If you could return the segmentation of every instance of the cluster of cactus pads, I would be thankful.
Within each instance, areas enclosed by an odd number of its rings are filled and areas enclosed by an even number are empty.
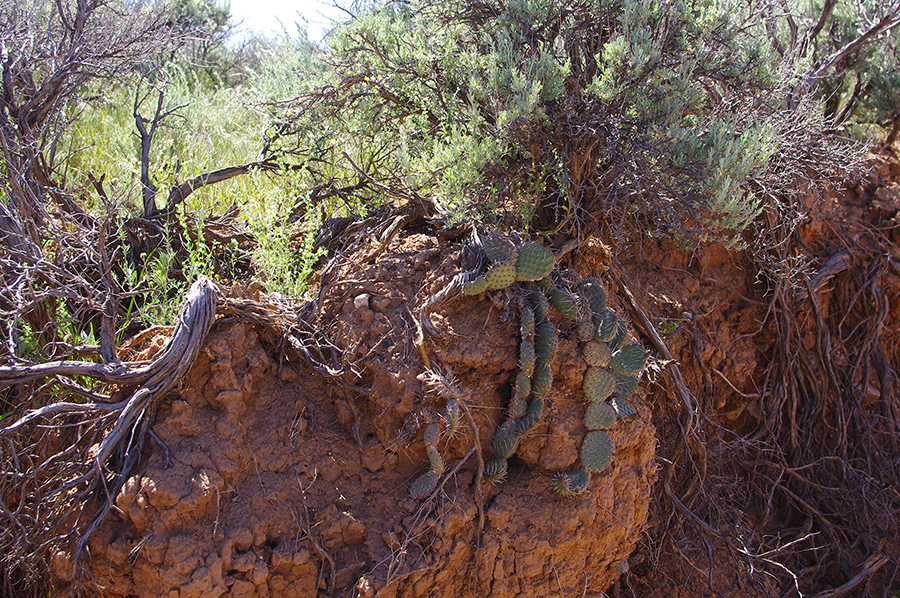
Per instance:
[[[520,443],[538,425],[544,410],[544,402],[552,383],[551,365],[555,357],[558,345],[557,330],[552,321],[551,305],[563,320],[572,320],[587,366],[583,387],[587,405],[584,420],[587,431],[581,449],[581,469],[557,474],[553,479],[553,488],[564,496],[577,496],[587,491],[591,473],[601,471],[611,463],[615,449],[612,439],[604,430],[611,428],[618,419],[633,419],[637,414],[627,400],[637,387],[639,375],[645,363],[646,352],[628,336],[626,322],[608,307],[604,288],[598,279],[584,279],[568,288],[560,288],[553,279],[554,258],[550,250],[536,242],[527,242],[518,247],[510,240],[495,234],[482,238],[483,249],[489,265],[485,273],[471,272],[466,274],[462,289],[465,295],[480,295],[486,291],[508,289],[519,282],[516,295],[520,321],[519,367],[506,419],[498,428],[491,443],[493,458],[485,467],[485,479],[493,484],[505,480],[508,459],[515,453]]]

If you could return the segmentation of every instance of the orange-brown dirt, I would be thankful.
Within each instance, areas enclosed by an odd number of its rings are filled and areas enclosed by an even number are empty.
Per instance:
[[[444,402],[428,393],[421,379],[425,369],[411,316],[460,270],[461,244],[439,244],[434,235],[401,234],[375,262],[348,263],[324,291],[318,326],[343,351],[344,363],[353,373],[342,379],[324,376],[302,361],[288,362],[247,322],[219,320],[177,395],[158,408],[153,429],[168,450],[172,465],[167,467],[164,450],[155,443],[145,464],[115,499],[117,510],[91,540],[89,566],[96,588],[105,596],[451,596],[580,596],[603,591],[617,578],[645,526],[655,474],[655,428],[649,423],[650,409],[638,398],[639,419],[619,422],[610,433],[617,446],[613,464],[592,480],[589,494],[571,500],[552,491],[551,475],[574,467],[584,432],[582,378],[585,368],[570,326],[560,323],[561,345],[554,367],[554,384],[543,421],[510,462],[509,478],[500,486],[476,486],[477,442],[488,460],[491,435],[503,416],[517,368],[518,323],[502,292],[491,301],[460,297],[437,309],[430,318],[443,336],[426,343],[431,367],[457,377],[478,433],[465,423],[460,434],[440,446],[450,472],[468,455],[458,471],[443,478],[442,490],[431,500],[410,499],[409,486],[427,467],[421,430],[440,415]],[[56,571],[65,579],[68,568],[66,554],[58,554]],[[479,531],[479,493],[483,493],[483,529]]]

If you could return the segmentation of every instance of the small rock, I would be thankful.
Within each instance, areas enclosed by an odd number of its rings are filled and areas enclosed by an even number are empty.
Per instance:
[[[359,309],[369,308],[370,295],[365,293],[357,296],[354,300],[354,308]]]

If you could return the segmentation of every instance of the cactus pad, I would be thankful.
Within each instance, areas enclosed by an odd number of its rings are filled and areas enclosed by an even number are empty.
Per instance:
[[[612,460],[615,449],[614,443],[607,433],[599,430],[594,430],[588,432],[582,445],[581,454],[581,460],[585,469],[591,472],[598,472],[603,470]]]
[[[516,261],[517,277],[517,281],[534,281],[542,279],[548,275],[553,268],[554,264],[554,258],[550,250],[539,243],[535,242],[528,242],[519,248]]]
[[[506,478],[508,467],[506,459],[495,458],[486,464],[484,470],[484,480],[491,484],[498,484],[503,482]]]
[[[588,430],[601,430],[611,428],[615,422],[617,417],[617,412],[610,403],[604,402],[592,402],[588,407],[585,413],[585,425]]]
[[[517,375],[515,390],[517,398],[524,400],[531,394],[532,385],[532,381],[530,377],[525,375],[521,370]]]
[[[561,316],[567,319],[573,319],[577,317],[577,312],[575,298],[569,291],[557,290],[551,294],[550,299],[551,302]]]
[[[528,404],[527,409],[524,415],[517,423],[516,430],[519,433],[524,435],[533,430],[536,425],[541,419],[544,408],[544,403],[543,399],[535,399]]]
[[[464,282],[462,287],[464,295],[472,296],[481,294],[487,290],[487,282],[485,276],[480,276],[478,277]]]
[[[410,487],[410,494],[413,499],[422,499],[429,495],[437,486],[439,480],[439,476],[430,470],[420,476]]]
[[[555,491],[563,496],[570,497],[576,497],[581,495],[587,490],[590,480],[590,473],[584,469],[579,469],[568,473],[564,472],[556,474],[553,478],[553,486]]]
[[[613,349],[617,349],[622,346],[627,338],[627,326],[624,319],[616,315],[616,332],[613,338],[607,344]]]
[[[596,315],[600,315],[606,310],[607,294],[605,289],[597,278],[585,279],[580,288],[582,294],[588,302],[592,313]]]
[[[612,373],[602,368],[596,367],[589,367],[584,376],[583,387],[585,396],[589,401],[594,402],[604,401],[613,394],[616,387],[616,380]]]
[[[603,343],[592,340],[584,345],[582,349],[582,356],[589,366],[604,367],[610,365],[611,356],[611,352],[607,345]]]
[[[534,343],[524,340],[520,343],[519,352],[519,366],[522,374],[529,377],[533,375],[536,357],[536,351]]]
[[[548,364],[540,362],[535,363],[534,373],[532,379],[532,395],[534,400],[541,400],[546,397],[550,390],[553,378],[551,370]]]
[[[555,285],[552,281],[549,276],[541,279],[537,281],[537,286],[542,290],[544,294],[548,296],[557,290]]]
[[[424,432],[424,441],[426,446],[437,446],[440,436],[440,425],[436,422],[428,425]]]
[[[536,359],[538,363],[549,364],[554,360],[558,347],[558,339],[556,329],[552,323],[548,322],[543,322],[537,325],[535,339]]]
[[[550,317],[550,305],[549,301],[545,295],[538,291],[532,291],[528,296],[533,308],[535,316],[537,321],[547,321]]]
[[[638,374],[642,369],[645,363],[646,353],[640,345],[636,344],[628,344],[615,351],[612,355],[610,364],[613,369],[626,376]]]
[[[613,374],[616,379],[616,388],[614,394],[619,397],[625,399],[629,398],[637,388],[639,382],[637,376],[626,376],[613,371]]]
[[[486,285],[488,290],[499,290],[507,288],[515,282],[515,265],[510,262],[505,262],[494,265],[485,275]]]
[[[510,240],[495,234],[491,234],[482,238],[483,247],[486,256],[491,263],[498,263],[510,261],[514,261],[516,257],[516,251],[514,243]]]
[[[535,315],[533,310],[525,304],[520,307],[520,330],[521,338],[526,341],[533,341],[535,332]]]
[[[502,426],[495,434],[491,442],[491,447],[492,453],[496,458],[507,459],[513,455],[518,447],[519,438],[515,434],[512,426]]]
[[[576,329],[576,337],[579,342],[586,342],[594,340],[595,327],[591,321],[583,320],[578,322]]]
[[[610,399],[609,403],[619,419],[633,420],[638,418],[638,414],[634,407],[626,400],[620,397],[615,396]]]
[[[526,412],[528,403],[524,397],[515,397],[510,403],[508,410],[509,419],[518,419],[524,416]]]
[[[597,329],[595,335],[595,340],[602,342],[610,342],[616,335],[618,330],[617,325],[617,317],[612,310],[607,309],[594,318]]]
[[[432,471],[438,476],[442,475],[445,470],[445,464],[436,446],[426,446],[426,452],[431,465]]]

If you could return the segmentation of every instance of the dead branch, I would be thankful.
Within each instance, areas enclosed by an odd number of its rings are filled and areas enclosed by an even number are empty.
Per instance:
[[[216,288],[208,278],[201,277],[190,288],[169,340],[157,358],[149,364],[138,363],[100,364],[68,361],[39,365],[1,367],[0,376],[6,386],[13,384],[21,385],[50,376],[64,378],[70,391],[80,387],[70,377],[83,376],[126,387],[141,384],[124,399],[114,403],[103,401],[96,394],[87,402],[58,401],[26,412],[0,431],[0,437],[6,445],[1,454],[4,464],[0,480],[0,495],[14,499],[19,509],[0,508],[0,518],[4,528],[18,530],[16,534],[0,536],[0,549],[13,558],[26,559],[40,555],[50,546],[71,543],[76,566],[91,534],[108,515],[116,495],[139,461],[155,403],[181,380],[193,363],[214,320],[216,311]],[[76,429],[81,430],[62,451],[46,453],[40,447],[48,427],[59,430]],[[54,513],[46,520],[39,513]]]

